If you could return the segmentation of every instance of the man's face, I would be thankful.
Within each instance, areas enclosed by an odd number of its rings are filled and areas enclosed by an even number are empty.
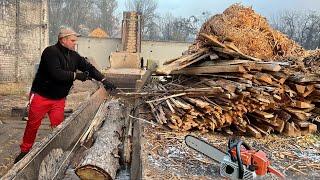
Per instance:
[[[75,35],[72,35],[65,37],[61,39],[62,43],[63,46],[71,50],[75,50],[75,47],[77,43],[77,39],[78,39]]]

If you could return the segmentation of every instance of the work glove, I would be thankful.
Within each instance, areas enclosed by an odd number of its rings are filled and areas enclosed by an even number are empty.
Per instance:
[[[110,91],[114,91],[116,88],[116,86],[112,83],[108,81],[105,79],[101,81],[104,86],[105,89]]]
[[[75,78],[76,79],[81,81],[85,81],[89,79],[88,73],[78,72],[77,71]]]

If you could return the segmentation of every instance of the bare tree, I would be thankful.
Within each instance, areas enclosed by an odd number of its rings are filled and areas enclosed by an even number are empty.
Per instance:
[[[64,2],[60,0],[50,0],[48,1],[49,15],[49,39],[50,43],[51,43],[55,42],[57,37],[57,33],[59,29],[59,27],[63,25],[64,7]]]
[[[85,0],[81,1],[75,0],[49,0],[49,24],[50,32],[49,34],[50,38],[50,42],[52,43],[57,40],[56,39],[56,34],[61,26],[65,26],[70,27],[76,30],[77,31],[79,31],[80,27],[85,23],[83,22],[91,22],[94,15],[94,11],[92,11],[93,7],[93,0]]]
[[[97,6],[100,12],[98,16],[99,21],[101,28],[102,28],[107,31],[110,36],[114,36],[116,33],[118,27],[118,23],[119,21],[115,14],[116,9],[118,5],[116,0],[98,0],[96,3]]]
[[[158,5],[157,1],[153,0],[126,0],[126,4],[125,5],[127,10],[130,11],[136,11],[142,14],[142,35],[144,39],[151,39],[152,36],[154,36],[154,29],[156,28],[155,23],[157,16],[155,12],[158,6]]]
[[[100,27],[107,31],[111,37],[117,30],[118,20],[116,17],[115,13],[117,6],[117,1],[115,0],[60,0],[49,0],[49,25],[50,31],[49,35],[50,39],[50,43],[54,43],[56,40],[56,34],[61,26],[65,26],[70,27],[83,34],[84,35],[88,35],[89,31],[95,28]]]
[[[167,13],[169,14],[164,15],[159,22],[160,29],[162,40],[184,41],[190,41],[194,40],[196,34],[198,29],[198,23],[199,19],[195,16],[191,16],[187,18],[179,17],[174,17],[171,13]]]
[[[314,49],[320,46],[320,14],[314,11],[284,11],[272,17],[271,22],[272,26],[278,30],[288,35],[288,37],[294,40],[307,49]]]

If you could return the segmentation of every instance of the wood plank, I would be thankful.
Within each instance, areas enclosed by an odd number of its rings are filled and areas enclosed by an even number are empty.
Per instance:
[[[287,107],[283,109],[285,109],[285,110],[297,118],[302,121],[304,121],[308,120],[311,116],[313,114],[305,112],[301,110],[288,107]]]
[[[274,115],[273,114],[258,110],[254,110],[256,111],[252,112],[260,117],[269,119],[274,117]]]
[[[266,71],[271,71],[276,72],[281,70],[282,69],[280,65],[275,63],[271,63],[267,64],[265,63],[261,63],[257,62],[255,65],[256,67]]]
[[[316,105],[307,102],[301,101],[295,101],[291,103],[291,106],[293,107],[302,108],[300,109],[305,109],[314,108],[315,106]]]
[[[298,83],[302,83],[315,82],[320,82],[320,75],[318,74],[305,74],[301,73],[299,74],[295,74],[289,77],[288,80]]]
[[[313,124],[307,121],[300,121],[296,119],[293,119],[294,123],[300,127],[300,128],[304,128],[309,127],[310,124]]]
[[[250,60],[255,61],[262,61],[261,59],[250,56],[243,53],[233,44],[235,43],[229,42],[225,42],[226,47],[233,50],[241,55],[241,57],[243,57]]]
[[[216,73],[234,72],[236,73],[244,73],[246,72],[245,68],[241,65],[227,65],[223,66],[215,66],[197,67],[191,67],[182,69],[180,70],[174,71],[170,74],[178,74],[195,75],[207,74]]]
[[[209,56],[208,51],[208,49],[200,49],[195,53],[188,55],[181,56],[180,58],[173,61],[169,64],[167,64],[157,69],[157,73],[162,74],[170,74],[172,71],[179,70],[188,66],[189,65],[199,61]]]
[[[309,125],[308,129],[309,133],[313,133],[317,132],[318,128],[317,130],[317,125],[312,123],[310,124]]]
[[[272,78],[271,75],[264,73],[257,73],[255,76],[256,79],[260,81],[265,82],[269,84],[272,84],[273,80],[272,82]]]
[[[241,65],[246,64],[251,62],[253,61],[242,59],[236,59],[232,60],[220,60],[212,61],[213,64],[211,65],[239,65],[239,64]]]
[[[210,34],[200,33],[199,35],[206,40],[212,45],[217,47],[226,48],[226,46],[218,40],[218,37],[213,35],[214,34]]]

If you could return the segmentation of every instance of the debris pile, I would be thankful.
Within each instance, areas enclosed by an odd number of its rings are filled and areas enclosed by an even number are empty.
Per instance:
[[[150,106],[153,114],[157,122],[177,131],[185,131],[196,129],[205,132],[218,130],[232,133],[236,131],[246,133],[258,138],[273,132],[281,133],[290,136],[297,136],[317,132],[317,125],[309,121],[320,119],[313,113],[320,110],[314,105],[320,103],[320,79],[318,74],[304,73],[303,68],[303,63],[281,61],[281,62],[270,61],[281,56],[294,55],[298,56],[304,50],[279,32],[272,30],[262,17],[254,13],[252,9],[242,7],[238,5],[233,5],[222,15],[215,16],[203,26],[199,34],[197,43],[190,48],[189,54],[167,61],[157,70],[157,74],[171,75],[165,81],[151,84],[146,89],[148,97],[146,101]],[[222,20],[235,25],[237,32],[222,25],[218,28],[209,25],[208,22],[215,23]],[[242,42],[238,37],[248,40]],[[265,58],[269,61],[264,61],[260,58]]]
[[[100,28],[97,28],[95,29],[91,32],[90,32],[88,36],[90,37],[105,38],[109,37],[109,35],[104,30]]]
[[[299,57],[304,56],[305,50],[292,40],[285,35],[278,31],[273,29],[268,23],[266,19],[253,11],[251,7],[245,7],[238,4],[234,4],[227,9],[221,14],[216,15],[211,18],[204,24],[200,30],[200,33],[211,34],[217,36],[221,42],[227,41],[231,41],[245,54],[266,60],[279,60],[286,59],[289,57]],[[195,45],[192,49],[203,46],[203,38],[198,35]]]

